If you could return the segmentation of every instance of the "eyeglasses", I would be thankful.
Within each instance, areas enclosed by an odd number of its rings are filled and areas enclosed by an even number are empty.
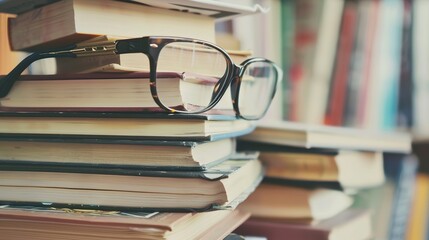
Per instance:
[[[238,117],[249,120],[256,120],[264,116],[274,96],[277,84],[282,79],[282,70],[271,61],[263,58],[251,58],[246,60],[239,65],[234,64],[227,52],[214,44],[200,40],[176,37],[149,37],[119,40],[109,43],[79,47],[75,46],[60,50],[47,52],[35,53],[30,55],[21,62],[6,76],[0,80],[0,98],[7,96],[14,83],[31,63],[38,60],[48,58],[72,58],[88,56],[116,54],[143,53],[148,57],[148,66],[141,66],[149,70],[150,82],[150,89],[153,99],[159,107],[168,112],[175,113],[196,114],[206,112],[219,103],[229,87],[234,111]],[[180,91],[180,103],[172,103],[172,85],[162,83],[162,75],[167,72],[176,72],[182,75],[179,88],[173,91]]]

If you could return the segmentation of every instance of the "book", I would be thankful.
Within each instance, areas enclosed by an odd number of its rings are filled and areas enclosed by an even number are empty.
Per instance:
[[[318,221],[330,218],[350,207],[353,201],[351,197],[347,195],[342,191],[332,189],[318,188],[305,188],[288,185],[276,184],[264,182],[242,203],[238,207],[241,211],[251,213],[252,218],[268,219],[277,221],[292,222],[309,222]]]
[[[67,46],[101,35],[111,35],[127,37],[158,36],[166,35],[171,36],[180,36],[201,39],[211,42],[215,42],[215,18],[205,15],[181,12],[139,4],[117,1],[110,1],[96,0],[92,1],[78,0],[67,0],[52,3],[23,13],[10,21],[9,30],[9,36],[12,50],[39,51]]]
[[[345,109],[347,86],[349,84],[347,81],[350,74],[353,47],[355,44],[358,22],[358,2],[354,1],[345,1],[342,17],[341,29],[338,38],[338,47],[336,53],[336,58],[334,63],[332,80],[331,80],[327,106],[324,121],[325,124],[330,125],[335,125],[339,126],[344,125],[343,117]]]
[[[146,55],[139,53],[132,54],[104,55],[76,58],[56,58],[57,74],[67,74],[93,72],[108,72],[141,71],[149,71],[149,61]],[[173,64],[175,69],[180,69],[182,70],[190,68],[181,67],[183,63],[192,61],[192,59],[199,59],[208,57],[209,52],[196,49],[189,50],[191,49],[182,48],[179,53],[173,49],[167,47],[163,49],[163,53],[167,56],[176,54],[180,54],[180,58],[181,62],[177,62],[174,57],[169,58],[167,57],[163,58],[163,61],[158,61],[157,69],[171,69]],[[104,35],[76,44],[80,47],[85,46],[93,46],[101,43],[103,44],[112,43],[122,37],[108,36]],[[251,51],[227,50],[228,55],[230,56],[234,63],[239,64],[251,56]],[[205,69],[198,69],[198,74],[205,74],[211,76],[217,76],[217,72],[210,68]],[[216,58],[216,53],[213,53],[213,59]]]
[[[21,77],[12,88],[8,95],[0,99],[0,111],[86,111],[90,112],[101,111],[118,111],[122,112],[141,111],[163,111],[153,99],[150,87],[149,72],[136,72],[134,73],[96,73],[61,75],[26,75]],[[195,106],[206,106],[210,100],[217,80],[213,78],[197,75],[168,72],[164,72],[157,75],[157,94],[164,105],[177,109]],[[220,102],[214,108],[224,113],[229,114],[233,113],[233,108],[230,91],[226,91]]]
[[[254,128],[254,123],[231,116],[222,115],[160,114],[153,113],[149,114],[129,113],[82,113],[62,112],[40,113],[25,112],[21,113],[10,113],[0,112],[0,135],[7,136],[40,137],[75,138],[92,137],[126,139],[166,140],[183,141],[210,141],[239,136],[251,132]]]
[[[253,156],[248,156],[244,158],[230,159],[205,171],[162,171],[131,169],[70,166],[42,166],[22,164],[0,164],[1,187],[0,202],[11,205],[44,205],[48,203],[53,206],[62,207],[78,206],[80,208],[120,209],[148,209],[152,211],[201,211],[219,209],[233,209],[253,191],[262,179],[263,171],[261,163]]]
[[[343,212],[332,218],[320,222],[316,224],[298,224],[270,221],[259,219],[251,219],[242,224],[235,232],[242,235],[263,236],[271,240],[282,240],[286,236],[292,239],[297,239],[308,240],[312,239],[325,240],[333,240],[354,239],[358,240],[365,239],[371,239],[372,235],[371,222],[369,211],[361,210],[351,209]]]
[[[337,182],[344,189],[359,189],[373,187],[383,184],[385,178],[383,166],[383,157],[382,152],[373,152],[318,149],[309,149],[243,141],[239,141],[237,147],[238,151],[260,151],[259,158],[265,166],[265,176],[270,178],[287,179],[293,184],[294,180],[308,182]],[[365,174],[364,179],[361,174]]]
[[[178,1],[164,0],[121,0],[121,1],[138,3],[160,8],[169,9],[176,11],[189,12],[195,14],[206,15],[218,19],[222,19],[234,17],[261,12],[265,12],[268,10],[260,5],[241,1],[232,3],[227,1],[211,0],[202,1],[196,0],[182,0]],[[0,12],[3,12],[15,14],[21,14],[30,10],[52,3],[59,1],[57,0],[4,0],[0,2]]]
[[[413,66],[412,62],[413,54],[412,52],[414,47],[412,43],[413,25],[413,1],[409,0],[403,0],[403,19],[402,36],[401,59],[401,67],[399,85],[398,102],[397,125],[398,127],[407,128],[411,129],[414,121],[413,116],[413,95],[414,91],[413,84],[413,72],[412,74]]]
[[[291,99],[289,100],[293,105],[290,109],[289,120],[298,121],[308,123],[319,124],[323,123],[328,97],[330,81],[335,59],[335,54],[344,2],[343,0],[332,0],[316,1],[308,0],[306,1],[297,1],[295,5],[296,18],[295,19],[295,31],[294,46],[291,63],[293,73],[291,75],[291,84],[289,88]]]
[[[408,133],[398,132],[381,132],[343,127],[339,127],[316,125],[288,122],[272,122],[268,124],[259,124],[255,130],[251,134],[241,137],[242,140],[275,144],[308,148],[320,148],[350,150],[374,151],[395,152],[411,152],[411,138]]]
[[[429,68],[424,64],[428,61],[429,51],[429,33],[426,29],[426,24],[429,20],[429,16],[425,13],[429,10],[429,2],[424,0],[414,0],[412,8],[413,21],[412,26],[412,60],[412,75],[413,97],[412,101],[413,117],[413,126],[412,130],[414,135],[420,137],[427,137],[429,133],[429,123],[427,120],[429,116],[429,112],[426,109],[426,103],[429,102],[429,88],[427,84],[429,73]]]
[[[229,19],[233,17],[237,17],[257,13],[265,13],[269,10],[263,5],[250,1],[244,0],[231,2],[227,0],[208,0],[204,1],[196,0],[174,0],[176,1],[168,0],[130,0],[128,1],[136,2],[148,5],[169,9],[173,9],[177,11],[181,11],[192,12],[196,14],[208,15],[217,19]]]
[[[58,138],[30,138],[8,137],[0,137],[0,163],[16,163],[42,165],[61,165],[65,166],[72,165],[101,167],[142,168],[148,169],[169,170],[173,169],[204,170],[225,160],[235,153],[235,138],[227,138],[215,141],[191,142],[193,141],[166,141],[109,139],[85,138],[70,139]]]
[[[393,1],[387,0],[381,0],[379,4],[378,20],[374,24],[377,28],[372,55],[371,65],[380,67],[371,67],[369,74],[367,93],[367,97],[362,126],[368,129],[380,129],[386,131],[395,131],[398,111],[398,101],[399,83],[401,68],[401,48],[402,44],[403,14],[404,8],[403,0],[397,0]]]
[[[406,236],[406,232],[411,212],[413,198],[415,191],[415,184],[417,173],[418,163],[418,159],[412,155],[387,153],[385,158],[389,160],[385,165],[385,171],[388,179],[393,182],[394,187],[394,191],[391,196],[392,200],[392,204],[390,208],[390,215],[388,229],[388,239],[397,240],[402,239]]]
[[[372,1],[357,1],[357,28],[354,42],[355,42],[351,57],[351,62],[347,82],[346,98],[343,117],[345,126],[358,126],[358,115],[359,97],[362,93],[364,91],[362,87],[367,70],[370,66],[368,56],[372,53],[371,45],[374,40],[370,37],[374,35],[375,28],[373,23],[375,20],[374,11],[378,6]]]
[[[408,239],[427,239],[428,235],[427,228],[429,221],[428,215],[429,211],[429,176],[425,173],[418,173],[416,177],[415,189],[411,208],[407,226],[405,238]]]
[[[35,207],[21,207],[1,206],[0,211],[0,232],[3,237],[12,240],[25,239],[44,240],[67,239],[100,240],[109,238],[116,239],[172,239],[212,239],[221,240],[249,217],[248,215],[237,211],[223,210],[207,212],[193,213],[168,213],[146,212],[106,211],[63,208]]]
[[[354,196],[354,204],[351,208],[366,208],[371,212],[373,235],[374,239],[405,239],[406,229],[410,226],[408,221],[411,211],[412,203],[412,199],[415,192],[415,179],[416,175],[417,161],[411,155],[401,154],[389,154],[384,155],[384,165],[386,177],[386,181],[382,186],[358,191]],[[412,239],[421,239],[419,238],[409,238]],[[422,211],[423,209],[418,210]]]
[[[378,37],[379,27],[378,27],[380,19],[379,15],[381,14],[381,1],[368,1],[369,6],[367,7],[368,15],[367,13],[368,25],[364,33],[365,39],[362,52],[363,56],[363,65],[360,70],[362,74],[357,92],[357,108],[355,114],[356,121],[354,126],[364,126],[365,116],[369,99],[369,95],[371,82],[371,72],[373,71],[373,67],[375,63],[373,55],[375,55],[375,50],[377,47],[375,43]]]

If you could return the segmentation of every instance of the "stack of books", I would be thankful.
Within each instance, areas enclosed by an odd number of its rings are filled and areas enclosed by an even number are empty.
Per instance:
[[[263,176],[263,169],[256,153],[237,153],[235,137],[249,133],[255,128],[251,121],[237,119],[232,108],[231,96],[225,95],[212,112],[200,114],[167,114],[153,101],[150,89],[147,55],[101,56],[71,59],[58,59],[58,72],[54,75],[30,75],[20,77],[7,95],[0,100],[0,234],[8,239],[222,239],[248,218],[249,214],[234,210],[259,184]],[[145,1],[141,4],[118,1],[100,1],[65,0],[61,1],[41,1],[42,6],[21,13],[19,6],[11,7],[14,1],[5,1],[4,5],[19,14],[9,22],[9,36],[13,50],[44,51],[76,44],[80,46],[112,41],[112,39],[158,35],[173,35],[198,38],[214,42],[214,21],[217,16],[246,13],[247,9],[211,3],[193,6],[191,1],[177,7],[189,10],[174,11],[166,8],[174,5],[165,1],[159,8],[157,1]],[[167,92],[158,91],[158,95],[166,94],[163,98],[168,104],[183,98],[177,94],[185,92],[189,95],[182,104],[196,105],[212,93],[197,84],[177,84],[184,74],[169,72],[157,76],[158,89],[163,89]],[[249,52],[231,52],[232,59],[239,61],[248,57]],[[185,54],[180,62],[162,62],[180,68],[182,63],[190,62],[190,55]],[[209,78],[210,69],[198,71],[208,76],[192,76],[194,81],[197,77]],[[204,50],[193,50],[194,57]]]
[[[291,236],[295,239],[368,239],[375,236],[374,229],[378,222],[389,222],[388,219],[379,219],[378,214],[377,204],[376,199],[365,199],[361,192],[382,186],[385,182],[386,176],[392,171],[384,166],[384,161],[401,162],[398,158],[405,158],[412,148],[410,138],[407,134],[397,133],[377,133],[354,129],[336,127],[316,126],[288,122],[266,124],[260,124],[254,132],[239,139],[238,150],[256,150],[261,151],[260,158],[266,168],[265,178],[262,184],[238,209],[252,214],[250,219],[238,228],[237,233],[245,235],[264,236],[270,239],[284,239],[284,236]],[[406,210],[410,203],[411,194],[406,193],[407,201],[402,198],[401,209]],[[415,167],[415,159],[408,171],[409,176]],[[391,196],[390,201],[398,201],[399,196]],[[381,195],[388,195],[387,192],[380,191]],[[359,204],[354,200],[361,199]]]

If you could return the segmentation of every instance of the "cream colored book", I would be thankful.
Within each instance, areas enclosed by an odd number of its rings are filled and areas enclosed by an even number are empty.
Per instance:
[[[206,239],[221,240],[247,219],[250,215],[237,211],[224,210],[196,213],[169,213],[108,211],[61,208],[20,207],[0,206],[0,233],[4,239],[13,240],[31,239],[36,240],[55,240],[60,239],[71,240],[75,239],[86,240],[99,240],[114,239],[118,240],[139,239],[166,239],[170,240],[191,239]]]
[[[285,185],[266,183],[262,183],[249,198],[239,205],[240,211],[251,213],[252,218],[258,218],[289,222],[310,222],[318,221],[330,218],[350,207],[354,200],[342,191],[329,189],[308,189]]]
[[[52,3],[21,14],[10,22],[9,33],[12,49],[32,51],[62,47],[77,43],[101,35],[111,35],[127,37],[160,36],[180,36],[201,39],[215,43],[215,19],[210,16],[177,11],[120,1],[87,0],[65,0]]]
[[[111,168],[72,166],[44,166],[15,164],[4,164],[0,166],[0,202],[7,204],[24,205],[30,203],[34,205],[42,205],[47,202],[58,207],[85,207],[92,208],[96,206],[101,209],[124,209],[166,211],[176,211],[233,209],[249,195],[261,181],[263,173],[262,164],[255,158],[245,160],[241,159],[230,159],[204,171],[161,171],[120,168]]]
[[[259,124],[255,131],[241,138],[248,141],[270,143],[281,145],[309,148],[317,148],[340,149],[371,151],[398,152],[407,153],[411,151],[411,136],[403,132],[380,132],[362,129],[358,129],[343,127],[324,126],[282,121],[283,122],[272,122]]]

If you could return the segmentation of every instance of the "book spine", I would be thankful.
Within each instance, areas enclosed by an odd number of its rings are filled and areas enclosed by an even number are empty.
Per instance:
[[[354,44],[357,24],[357,3],[353,1],[348,1],[345,6],[342,18],[341,32],[339,38],[339,46],[337,51],[336,64],[332,81],[330,99],[325,119],[325,124],[332,125],[343,125],[343,115],[345,103],[347,86],[347,80],[350,73],[351,56]]]
[[[389,240],[397,240],[404,239],[406,231],[408,225],[409,215],[411,211],[411,205],[415,189],[415,184],[418,165],[418,159],[411,155],[389,154],[385,154],[386,164],[386,173],[387,177],[393,178],[395,182],[395,190],[393,198],[393,204],[390,224],[389,229]]]
[[[365,55],[364,55],[366,40],[366,33],[367,29],[371,27],[370,24],[372,24],[369,20],[370,13],[373,3],[370,1],[358,1],[358,19],[356,36],[354,47],[351,58],[349,73],[347,83],[346,98],[345,103],[343,119],[344,119],[344,125],[349,126],[357,126],[357,110],[359,97],[359,93],[361,86],[363,82],[363,72],[365,61]]]
[[[401,64],[401,68],[399,84],[398,110],[397,123],[399,127],[410,128],[413,123],[413,97],[412,66],[412,25],[412,0],[404,0],[404,15],[402,39]]]

